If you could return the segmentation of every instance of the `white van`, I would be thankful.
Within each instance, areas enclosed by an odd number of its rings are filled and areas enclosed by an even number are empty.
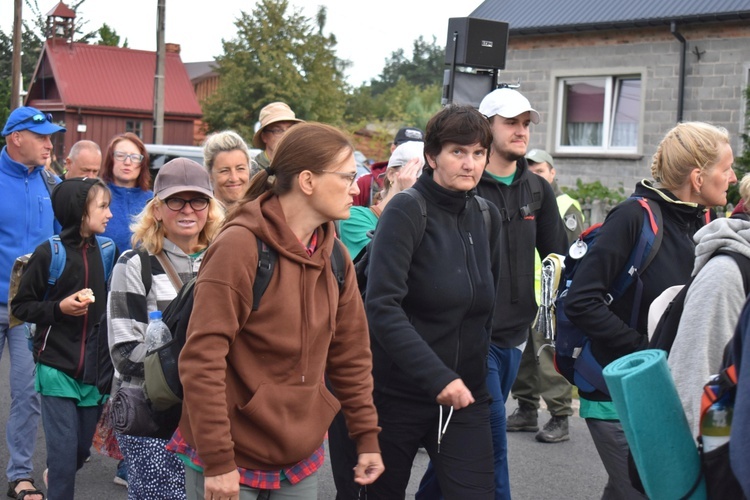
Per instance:
[[[145,144],[145,148],[149,154],[150,164],[150,170],[159,170],[163,164],[178,157],[182,157],[190,159],[202,165],[203,165],[203,148],[198,146]]]

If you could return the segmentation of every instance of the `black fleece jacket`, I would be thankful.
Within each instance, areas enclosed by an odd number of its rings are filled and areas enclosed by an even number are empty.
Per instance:
[[[485,382],[492,319],[500,261],[500,219],[498,209],[490,203],[490,229],[486,228],[474,192],[449,191],[435,183],[428,168],[414,186],[425,197],[427,208],[426,229],[418,246],[418,221],[422,216],[417,200],[406,194],[397,194],[382,213],[372,242],[365,302],[372,340],[374,389],[389,395],[435,405],[435,398],[453,380],[461,378],[478,402],[488,398]]]
[[[65,181],[56,187],[52,195],[53,211],[63,227],[60,236],[66,252],[65,267],[56,284],[50,288],[46,301],[44,297],[46,292],[52,253],[49,242],[45,241],[36,248],[29,261],[22,277],[17,294],[13,301],[13,314],[20,319],[38,325],[34,341],[34,355],[38,362],[57,369],[78,380],[83,374],[85,344],[87,336],[106,310],[107,292],[102,258],[94,236],[84,241],[79,233],[86,198],[93,179],[74,178]],[[87,314],[79,317],[64,315],[60,309],[60,301],[83,288],[92,288],[96,302],[89,305]]]
[[[645,211],[636,200],[629,199],[615,207],[608,215],[598,235],[596,243],[585,256],[576,273],[565,302],[565,315],[590,337],[593,355],[604,366],[623,356],[646,348],[648,343],[647,331],[648,309],[652,301],[668,287],[687,283],[692,271],[695,255],[694,233],[705,224],[705,207],[680,201],[668,190],[654,188],[648,180],[637,183],[634,195],[659,203],[663,218],[663,239],[656,255],[641,276],[643,289],[636,329],[628,327],[633,306],[635,286],[631,285],[620,299],[607,306],[604,300],[614,281],[626,264],[632,250],[639,239]],[[598,392],[593,394],[584,394],[589,400],[607,400],[604,394]]]
[[[500,211],[502,219],[502,237],[503,243],[499,292],[495,306],[492,343],[502,348],[513,348],[527,340],[528,330],[536,315],[537,305],[534,286],[535,260],[534,248],[538,249],[539,255],[543,258],[552,253],[566,254],[568,248],[566,232],[558,210],[555,193],[549,183],[529,170],[525,157],[517,160],[517,169],[513,182],[509,185],[501,184],[485,171],[477,187],[477,194],[493,202]]]

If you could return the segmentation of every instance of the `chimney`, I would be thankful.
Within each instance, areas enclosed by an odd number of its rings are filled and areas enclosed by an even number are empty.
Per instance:
[[[165,45],[165,49],[166,53],[173,53],[180,54],[181,49],[180,44],[172,43],[166,43]]]

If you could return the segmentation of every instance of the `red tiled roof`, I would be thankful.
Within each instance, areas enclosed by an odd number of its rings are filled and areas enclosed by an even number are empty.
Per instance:
[[[45,43],[44,54],[47,58],[62,100],[66,107],[78,107],[92,109],[132,111],[151,113],[153,107],[154,78],[156,66],[156,53],[124,48],[78,43],[58,43]],[[178,53],[167,53],[165,61],[165,114],[193,116],[202,116],[201,109],[183,63]],[[43,77],[37,73],[35,79]],[[42,71],[43,64],[36,71]]]

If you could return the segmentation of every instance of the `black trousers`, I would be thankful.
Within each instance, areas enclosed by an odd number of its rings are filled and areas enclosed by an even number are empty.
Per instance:
[[[367,487],[367,500],[391,500],[404,498],[415,456],[421,445],[427,450],[434,467],[445,500],[494,500],[495,493],[492,437],[489,418],[489,400],[478,402],[454,412],[438,445],[438,430],[445,426],[451,409],[444,405],[441,419],[438,403],[431,404],[389,396],[376,392],[374,397],[382,430],[379,437],[385,472],[375,483]]]

